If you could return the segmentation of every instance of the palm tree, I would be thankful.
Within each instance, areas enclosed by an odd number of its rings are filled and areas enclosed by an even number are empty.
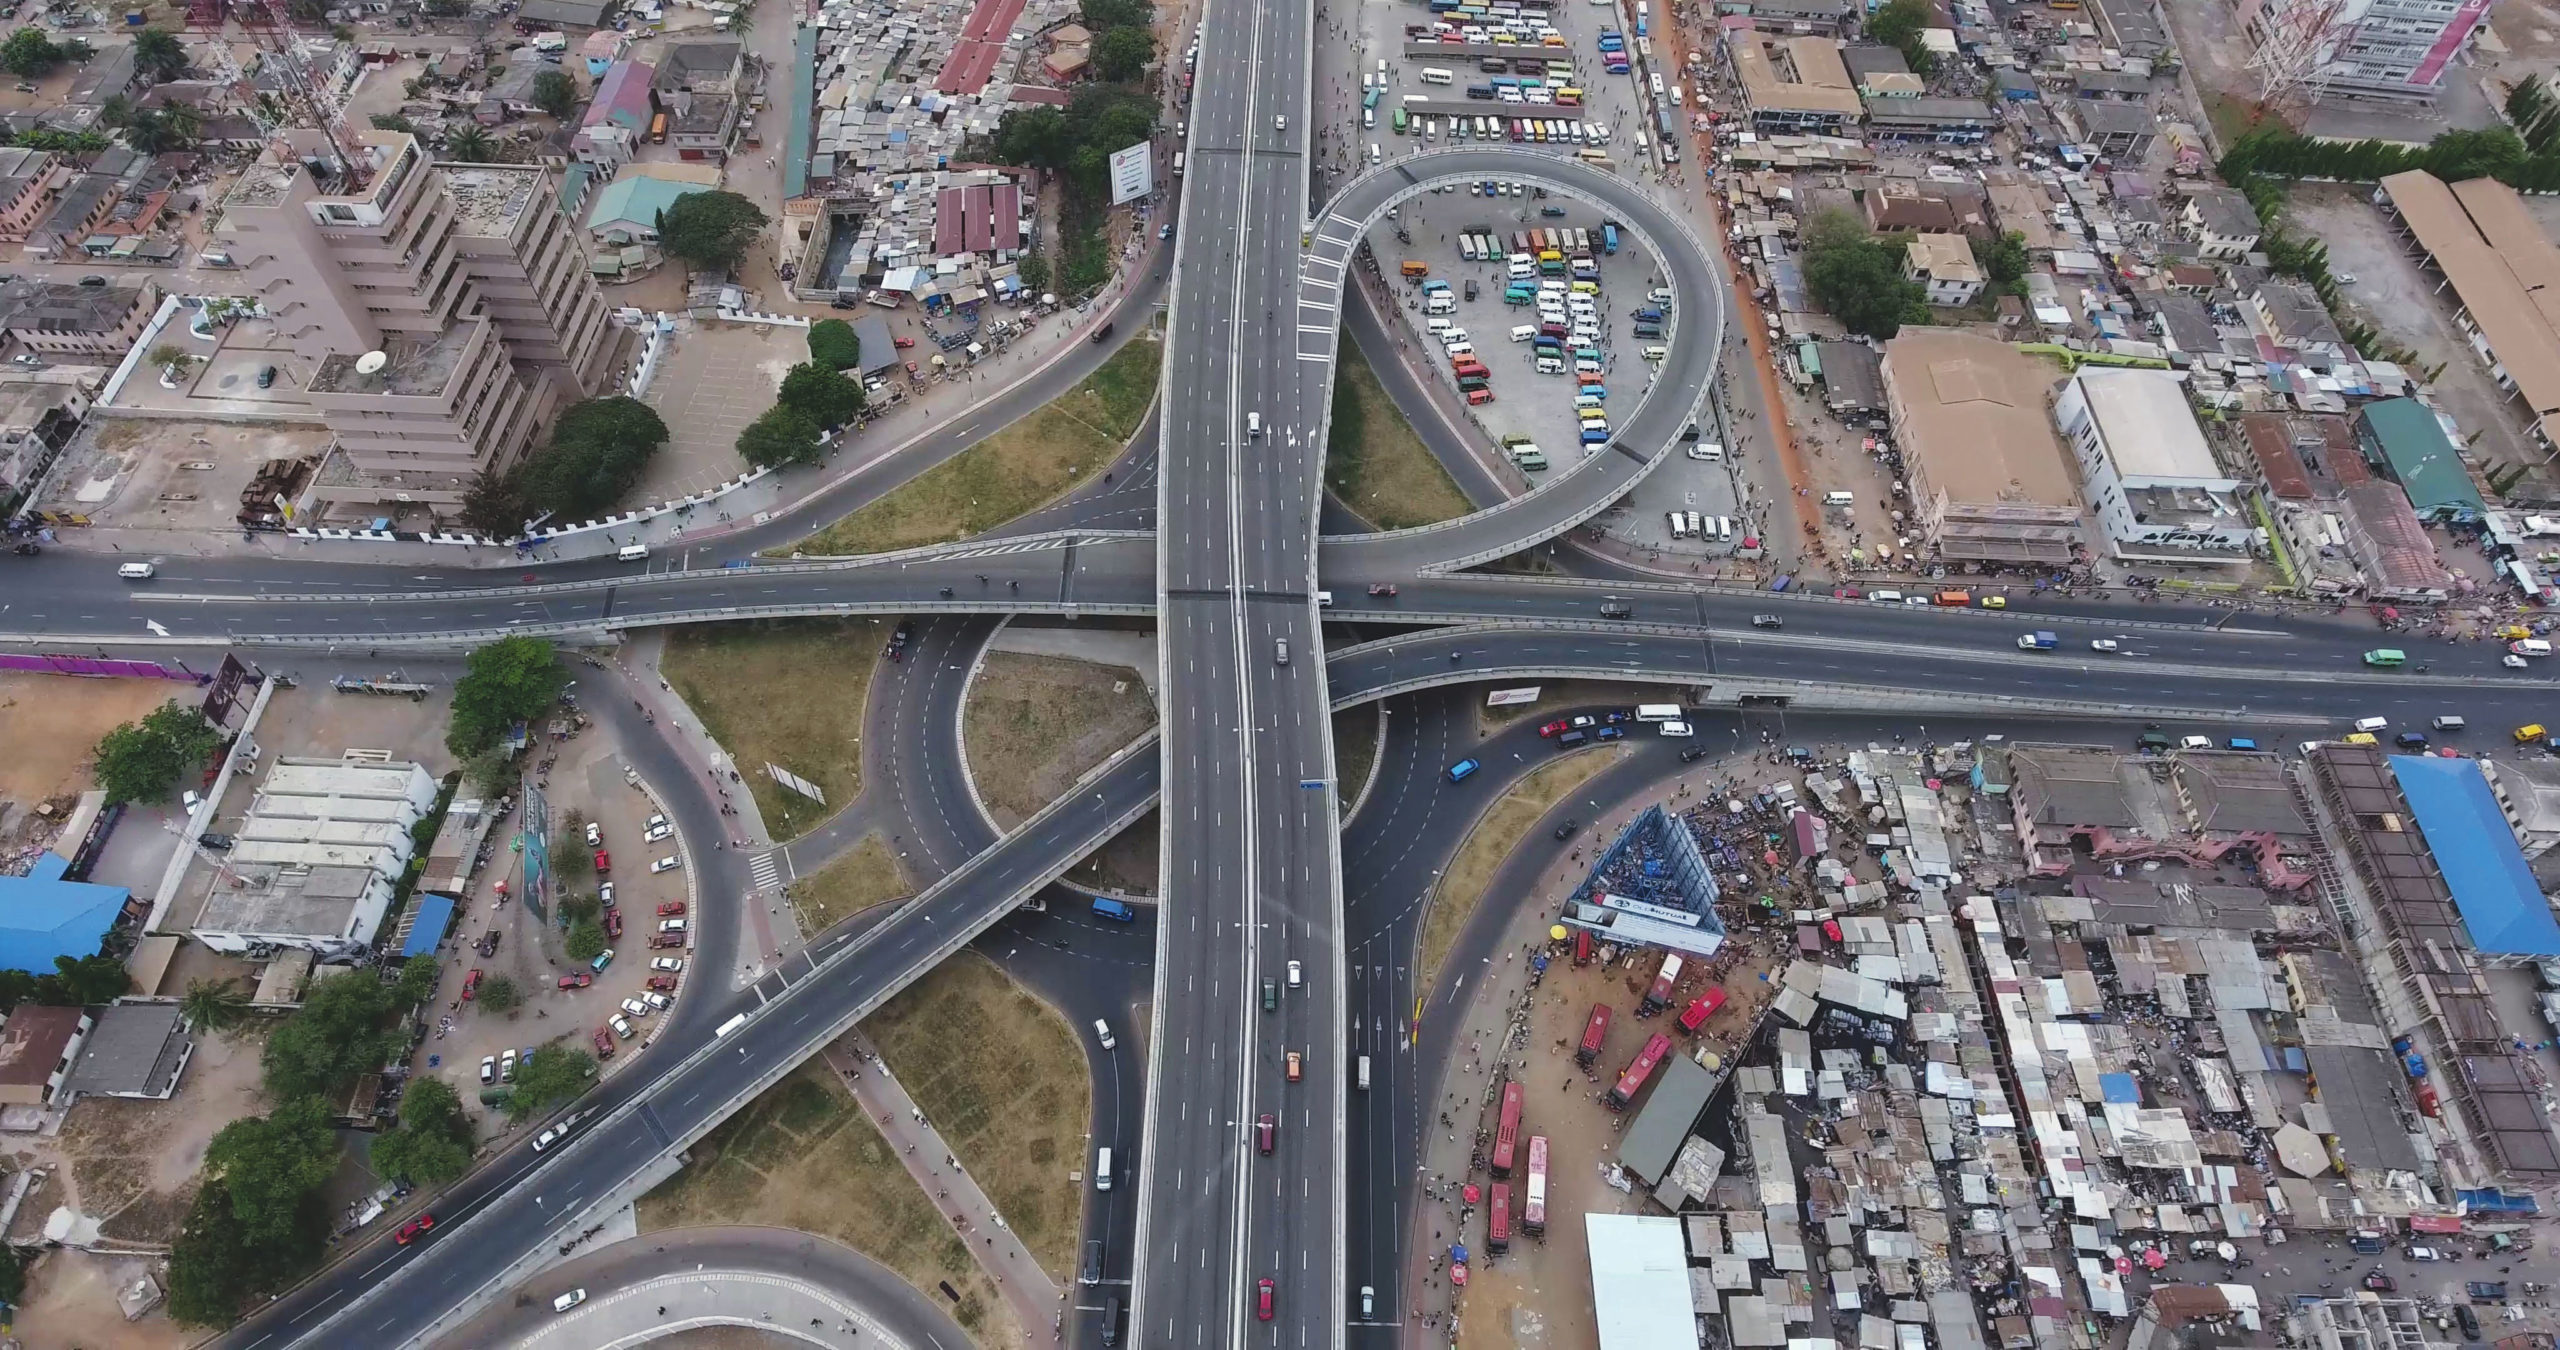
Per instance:
[[[469,163],[488,163],[494,160],[494,142],[487,132],[475,125],[466,124],[448,133],[445,142],[445,158],[453,161]]]
[[[245,1019],[250,1009],[250,996],[232,979],[191,981],[179,1004],[182,1020],[199,1035],[209,1030],[227,1030]]]

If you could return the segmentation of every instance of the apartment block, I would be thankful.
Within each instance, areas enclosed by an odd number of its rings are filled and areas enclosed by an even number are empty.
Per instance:
[[[214,231],[221,248],[244,273],[243,292],[261,301],[278,336],[314,367],[307,395],[337,439],[312,488],[316,502],[421,504],[438,510],[458,507],[477,472],[511,468],[557,404],[595,391],[608,354],[603,304],[583,251],[538,167],[433,164],[412,135],[386,131],[348,132],[345,163],[321,133],[293,129],[240,178],[224,202]]]
[[[2273,0],[2243,0],[2236,16],[2248,41],[2255,47],[2310,48],[2323,77],[2318,96],[2358,98],[2407,103],[2431,103],[2439,96],[2454,64],[2468,51],[2494,5],[2494,0]]]
[[[53,152],[20,148],[0,149],[0,241],[23,242],[48,209],[55,195],[73,175],[68,162]]]
[[[156,283],[146,278],[138,287],[98,287],[24,279],[0,283],[0,334],[16,338],[25,348],[51,356],[114,364],[140,337],[163,296]]]

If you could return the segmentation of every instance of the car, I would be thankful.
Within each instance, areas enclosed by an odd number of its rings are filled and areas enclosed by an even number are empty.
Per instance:
[[[601,973],[611,964],[614,954],[610,948],[598,954],[590,964],[591,970],[597,973]]]
[[[634,1036],[634,1030],[629,1020],[620,1013],[609,1015],[608,1024],[619,1039],[628,1040]]]
[[[619,938],[623,931],[623,916],[618,907],[608,907],[602,910],[603,923],[609,938]]]
[[[683,971],[685,964],[684,959],[679,957],[659,957],[650,959],[649,968],[654,971],[674,973]]]
[[[645,830],[643,836],[644,843],[655,843],[671,837],[672,833],[671,826],[660,824]]]
[[[600,848],[595,851],[593,858],[595,869],[600,876],[610,873],[611,860],[609,854],[606,850]]]
[[[1273,1278],[1265,1277],[1259,1280],[1257,1286],[1258,1293],[1257,1310],[1258,1320],[1269,1321],[1273,1319],[1276,1287]]]
[[[561,1294],[553,1300],[552,1305],[555,1314],[564,1313],[584,1302],[587,1297],[587,1291],[581,1287]]]
[[[1609,725],[1617,725],[1631,722],[1635,720],[1634,714],[1627,710],[1612,710],[1601,717],[1602,722]]]
[[[2332,278],[2338,285],[2356,285],[2359,279],[2356,273],[2340,271],[2332,273]]]
[[[82,287],[104,287],[108,285],[108,279],[102,275],[91,274],[82,277],[77,284]]]
[[[1116,324],[1107,321],[1095,331],[1090,340],[1094,344],[1099,345],[1108,340],[1112,335]]]
[[[646,1018],[653,1010],[649,1004],[636,996],[623,999],[619,1005],[623,1013],[633,1018]]]
[[[256,380],[257,387],[263,389],[272,387],[278,375],[278,368],[273,365],[266,365],[261,370]]]
[[[512,1082],[519,1059],[518,1051],[511,1047],[502,1052],[499,1059],[499,1078],[501,1082]]]
[[[1613,726],[1600,727],[1595,734],[1595,739],[1599,741],[1613,741],[1625,739],[1625,731],[1623,727]]]
[[[1460,782],[1477,772],[1480,767],[1480,762],[1472,757],[1453,763],[1447,771],[1447,778],[1452,783]]]
[[[2458,1304],[2453,1308],[2465,1341],[2477,1341],[2483,1336],[2479,1317],[2472,1307],[2467,1304]]]
[[[2407,1259],[2413,1261],[2430,1262],[2445,1259],[2444,1254],[2439,1250],[2428,1246],[2412,1245],[2403,1250]]]
[[[1285,132],[1287,125],[1286,115],[1274,115],[1273,123],[1275,132]]]
[[[572,972],[558,977],[558,987],[564,990],[590,987],[593,981],[593,975],[587,972]]]
[[[1368,594],[1373,597],[1386,598],[1395,598],[1398,594],[1398,587],[1391,583],[1372,583],[1368,588]]]
[[[467,974],[460,996],[463,1001],[473,1001],[476,997],[476,991],[485,973],[479,968],[471,968]]]
[[[639,1000],[653,1011],[664,1011],[671,1006],[672,1001],[665,992],[652,989],[645,991],[638,996]]]
[[[2526,658],[2509,652],[2501,657],[2502,666],[2513,669],[2527,669],[2530,663]]]
[[[1692,763],[1705,757],[1708,752],[1702,748],[1693,747],[1683,749],[1680,753],[1680,760],[1684,763]]]
[[[1159,240],[1168,241],[1173,238],[1175,230],[1174,223],[1168,222],[1159,227],[1158,236]]]
[[[669,918],[662,920],[658,926],[658,931],[663,934],[680,933],[684,931],[687,925],[686,920],[679,918]]]
[[[1570,719],[1559,718],[1542,725],[1539,729],[1539,735],[1543,738],[1551,738],[1573,728]]]
[[[661,932],[651,936],[648,945],[650,949],[665,949],[682,947],[685,939],[681,933]]]
[[[1262,1003],[1263,1010],[1267,1013],[1276,1011],[1278,999],[1278,987],[1275,981],[1265,978],[1261,981]]]
[[[652,975],[647,977],[644,982],[646,988],[653,991],[672,993],[678,988],[679,982],[678,977],[670,975]]]
[[[657,913],[661,916],[680,916],[686,914],[686,902],[678,900],[661,903],[657,908]]]
[[[2381,1270],[2375,1269],[2362,1278],[2362,1284],[2365,1289],[2386,1293],[2396,1292],[2396,1280]]]
[[[1078,1282],[1087,1285],[1095,1285],[1101,1282],[1104,1247],[1100,1240],[1089,1240],[1084,1243],[1084,1256]]]
[[[1783,627],[1783,619],[1780,615],[1763,613],[1752,615],[1751,624],[1756,628],[1777,629]]]
[[[399,1245],[408,1245],[435,1227],[435,1217],[429,1212],[423,1212],[416,1217],[401,1226],[395,1234],[395,1242]]]
[[[544,1152],[550,1147],[559,1142],[570,1132],[576,1122],[574,1117],[544,1131],[536,1137],[532,1147],[536,1153]]]
[[[1995,595],[1980,596],[1978,603],[1981,608],[1996,610],[2005,610],[2008,606],[2008,602],[2005,596]]]
[[[2089,644],[2092,651],[2103,652],[2116,652],[2120,649],[2117,640],[2109,638],[2092,639]]]
[[[916,344],[916,340],[910,336],[901,336],[893,338],[893,344],[895,348],[901,350],[912,349]]]
[[[1579,821],[1575,818],[1568,818],[1557,826],[1553,833],[1553,838],[1560,841],[1571,838],[1579,830]]]
[[[599,881],[598,890],[598,898],[601,904],[609,907],[616,904],[614,883],[609,880]]]
[[[1673,738],[1687,738],[1695,734],[1693,725],[1686,720],[1664,720],[1657,724],[1659,734],[1664,737]]]
[[[1285,1071],[1287,1081],[1294,1083],[1301,1080],[1303,1063],[1301,1051],[1291,1050],[1285,1053]]]
[[[592,1042],[600,1059],[613,1057],[615,1043],[609,1030],[599,1028],[593,1035]]]
[[[586,845],[591,849],[600,847],[602,843],[602,833],[600,823],[593,821],[586,822],[584,834]]]
[[[1560,206],[1551,205],[1540,209],[1541,217],[1550,218],[1561,218],[1567,214],[1566,210]]]
[[[1296,959],[1290,959],[1286,965],[1288,987],[1293,988],[1302,987],[1303,981],[1302,963]]]
[[[1598,725],[1598,719],[1592,715],[1584,714],[1572,716],[1569,720],[1572,729],[1587,729]]]
[[[651,863],[649,869],[652,874],[660,874],[677,869],[680,865],[679,859],[675,854],[661,858]]]
[[[1256,1126],[1257,1145],[1260,1153],[1270,1155],[1274,1151],[1276,1131],[1276,1117],[1270,1113],[1265,1113],[1259,1116]]]
[[[495,1055],[484,1056],[480,1066],[480,1081],[485,1085],[497,1082],[498,1062]]]

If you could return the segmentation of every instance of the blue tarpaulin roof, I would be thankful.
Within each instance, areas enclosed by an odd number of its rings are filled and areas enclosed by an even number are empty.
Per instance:
[[[418,897],[414,921],[401,953],[403,959],[432,953],[441,942],[453,919],[455,903],[451,897],[434,893],[425,893]]]
[[[2477,762],[2466,758],[2391,756],[2393,770],[2477,951],[2492,956],[2560,956],[2560,923],[2539,888]]]
[[[130,897],[129,888],[65,880],[70,862],[58,854],[49,851],[39,858],[26,877],[0,876],[0,969],[52,974],[57,956],[84,958],[99,953],[104,938]]]
[[[2103,1102],[2139,1105],[2139,1090],[2131,1073],[2102,1073],[2099,1078]]]

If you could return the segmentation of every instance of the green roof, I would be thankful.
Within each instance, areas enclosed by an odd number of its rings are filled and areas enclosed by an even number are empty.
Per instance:
[[[705,185],[673,181],[626,173],[593,192],[593,204],[586,217],[586,226],[593,231],[621,225],[643,229],[654,234],[660,214],[682,197],[712,190]]]
[[[2433,411],[2413,398],[2396,398],[2367,405],[2359,412],[2368,458],[2377,450],[2421,517],[2476,516],[2486,508],[2452,441]]]

